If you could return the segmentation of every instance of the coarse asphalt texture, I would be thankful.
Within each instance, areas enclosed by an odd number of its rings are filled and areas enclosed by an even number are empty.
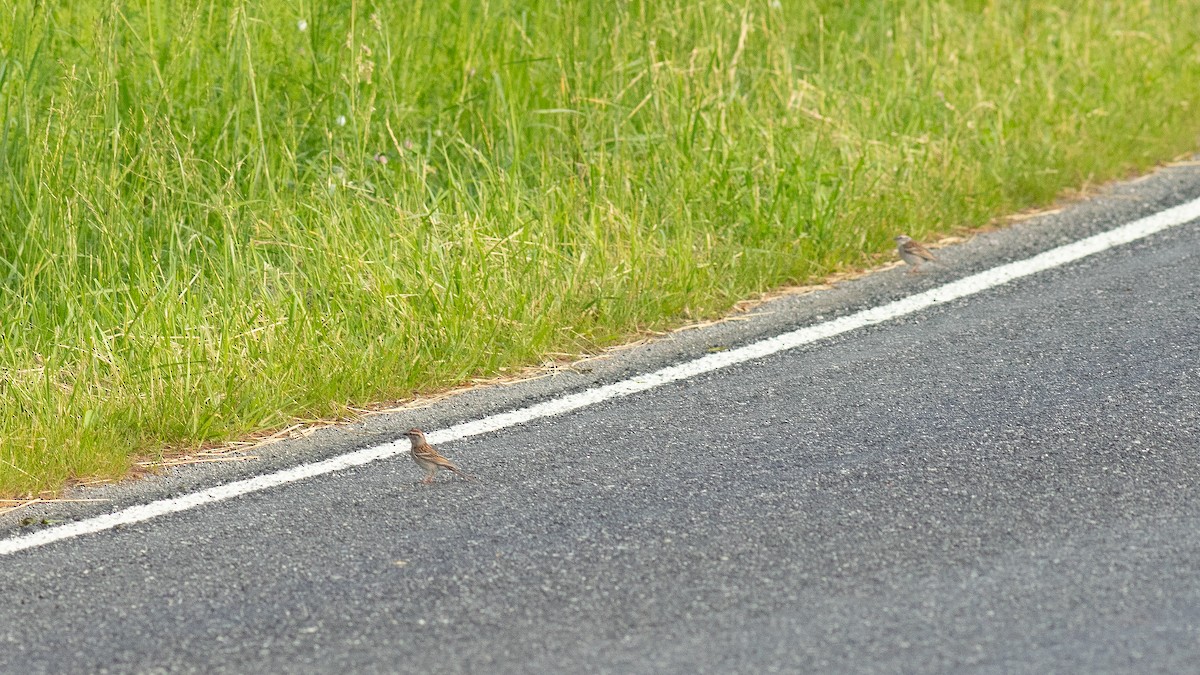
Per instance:
[[[965,299],[760,360],[440,448],[481,480],[470,484],[441,473],[435,486],[418,485],[421,474],[405,456],[0,558],[0,673],[302,672],[1188,672],[1200,662],[1200,225],[1193,223]],[[755,318],[685,333],[569,374],[327,432],[278,451],[256,467],[202,468],[99,491],[119,506],[268,468],[378,442],[417,422],[433,428],[498,406],[526,402],[877,304],[1131,220],[1200,194],[1200,170],[1178,166],[1055,214],[940,251],[944,264],[916,277],[897,269],[762,307]],[[34,513],[73,519],[106,507],[84,505]],[[9,519],[0,530],[24,531]]]

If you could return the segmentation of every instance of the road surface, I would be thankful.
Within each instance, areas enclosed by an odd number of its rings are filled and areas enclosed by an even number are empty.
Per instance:
[[[401,456],[135,524],[0,557],[0,671],[7,673],[198,672],[985,672],[1185,672],[1200,664],[1200,224],[1192,223],[946,305],[663,387],[441,447],[482,481],[419,485],[420,472]],[[946,282],[960,272],[951,266],[916,278],[886,271],[893,294]]]

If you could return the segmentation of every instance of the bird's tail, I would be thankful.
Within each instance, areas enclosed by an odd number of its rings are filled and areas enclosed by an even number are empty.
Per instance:
[[[456,466],[448,463],[445,467],[460,477],[469,482],[479,482],[479,479],[476,478],[465,472]]]

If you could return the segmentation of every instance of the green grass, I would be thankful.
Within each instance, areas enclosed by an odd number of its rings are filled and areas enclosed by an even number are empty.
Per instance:
[[[72,477],[119,475],[137,455],[200,445],[303,418],[345,415],[348,405],[398,398],[544,358],[614,343],[636,331],[718,313],[749,293],[863,264],[901,230],[916,236],[984,223],[996,215],[1049,201],[1066,188],[1121,176],[1195,148],[1200,119],[1200,4],[1191,1],[831,2],[616,1],[262,2],[9,2],[0,3],[0,407],[0,494],[52,491]]]

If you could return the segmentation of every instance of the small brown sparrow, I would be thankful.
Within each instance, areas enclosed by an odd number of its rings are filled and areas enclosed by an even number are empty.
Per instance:
[[[904,234],[901,234],[895,237],[897,244],[898,253],[902,260],[910,266],[909,273],[919,273],[920,268],[924,261],[937,261],[936,257],[923,245]]]
[[[421,482],[425,484],[431,484],[438,470],[444,468],[449,470],[466,480],[472,479],[453,463],[438,453],[434,447],[428,443],[422,430],[414,427],[403,434],[411,440],[411,456],[415,463],[427,473],[426,477]]]

